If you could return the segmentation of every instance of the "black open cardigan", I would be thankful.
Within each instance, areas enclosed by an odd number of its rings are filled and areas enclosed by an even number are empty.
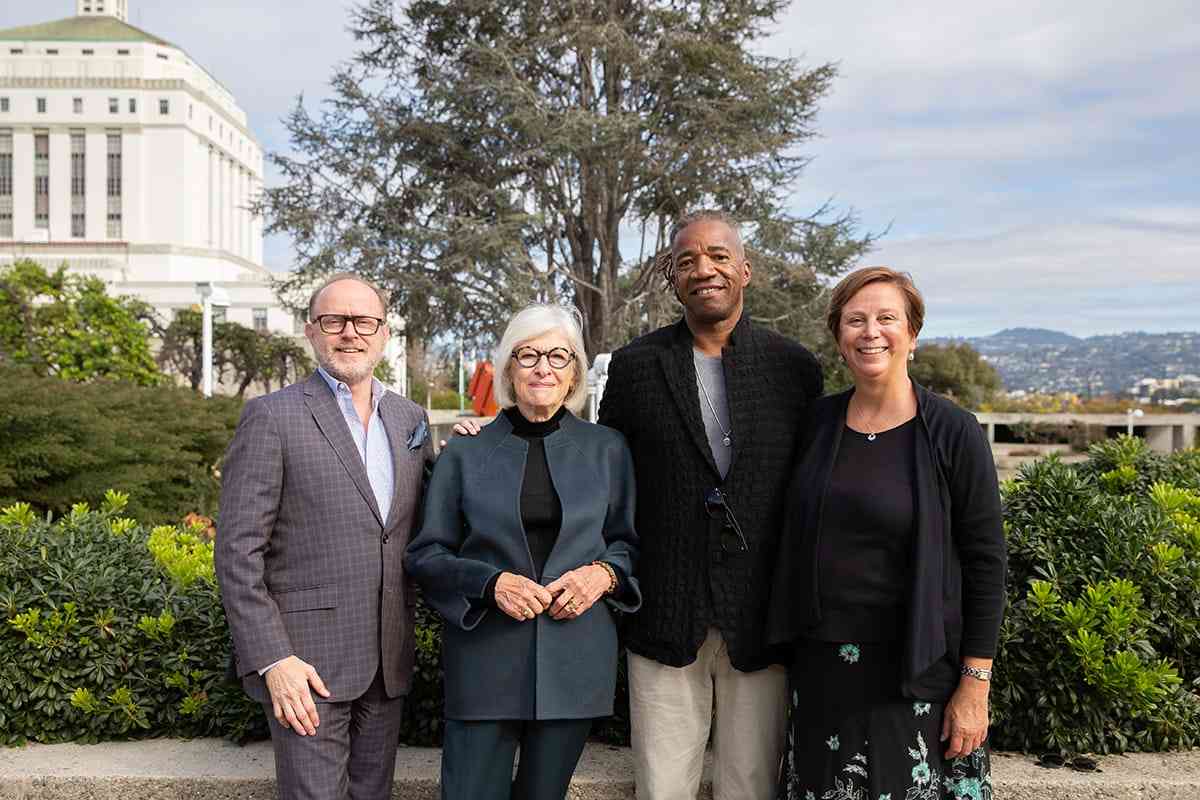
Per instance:
[[[914,463],[915,523],[907,629],[904,633],[902,692],[913,699],[945,702],[957,687],[961,656],[994,657],[1005,601],[1006,554],[996,473],[990,447],[975,416],[950,401],[915,384],[919,422]],[[844,428],[851,390],[813,402],[806,411],[800,448],[788,494],[788,506],[773,582],[768,625],[768,641],[775,643],[789,642],[801,637],[820,620],[818,547],[824,498]]]

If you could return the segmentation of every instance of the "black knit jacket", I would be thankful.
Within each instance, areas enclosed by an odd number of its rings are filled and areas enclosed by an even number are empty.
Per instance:
[[[781,527],[781,515],[798,433],[797,422],[806,403],[822,393],[822,374],[816,358],[798,343],[753,324],[743,314],[722,354],[733,441],[732,463],[723,482],[714,463],[702,419],[697,390],[691,331],[683,320],[639,338],[612,354],[598,421],[624,433],[633,455],[637,486],[636,527],[642,548],[639,569],[644,604],[626,628],[626,646],[632,651],[666,665],[679,667],[693,662],[710,625],[721,630],[734,668],[749,672],[784,660],[782,653],[765,648],[764,631],[770,579]],[[724,554],[721,544],[722,518],[711,519],[703,506],[706,492],[720,485],[751,547],[749,553]]]

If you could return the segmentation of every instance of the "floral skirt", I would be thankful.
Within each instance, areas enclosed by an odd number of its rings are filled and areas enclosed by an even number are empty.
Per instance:
[[[944,761],[945,743],[940,742],[943,704],[905,700],[900,693],[900,646],[895,644],[804,641],[798,643],[789,672],[790,719],[787,750],[778,793],[779,800],[993,800],[989,755],[985,745],[963,758]]]

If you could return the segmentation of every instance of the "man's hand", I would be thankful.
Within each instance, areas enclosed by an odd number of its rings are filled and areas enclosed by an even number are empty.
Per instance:
[[[589,564],[567,572],[546,587],[556,599],[550,609],[551,617],[557,620],[573,619],[583,614],[606,592],[610,585],[609,573],[601,566]]]
[[[309,690],[310,685],[320,695],[327,698],[331,695],[314,668],[292,654],[266,671],[265,681],[271,696],[274,716],[282,726],[289,728],[299,735],[314,735],[320,723],[316,708]]]
[[[466,419],[456,423],[453,428],[454,433],[458,435],[475,436],[480,432],[481,427],[474,419]],[[439,444],[439,448],[445,448],[446,444],[446,440],[442,439]]]
[[[549,607],[553,599],[548,589],[525,577],[509,572],[504,572],[497,578],[494,592],[497,605],[504,613],[519,621],[523,621],[534,618]]]

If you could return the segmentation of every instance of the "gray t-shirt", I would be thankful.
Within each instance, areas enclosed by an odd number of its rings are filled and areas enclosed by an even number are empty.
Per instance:
[[[705,430],[715,463],[723,479],[726,475],[731,461],[732,447],[724,444],[727,430],[732,435],[725,380],[720,356],[707,356],[694,349],[693,353],[697,377],[697,392]]]

